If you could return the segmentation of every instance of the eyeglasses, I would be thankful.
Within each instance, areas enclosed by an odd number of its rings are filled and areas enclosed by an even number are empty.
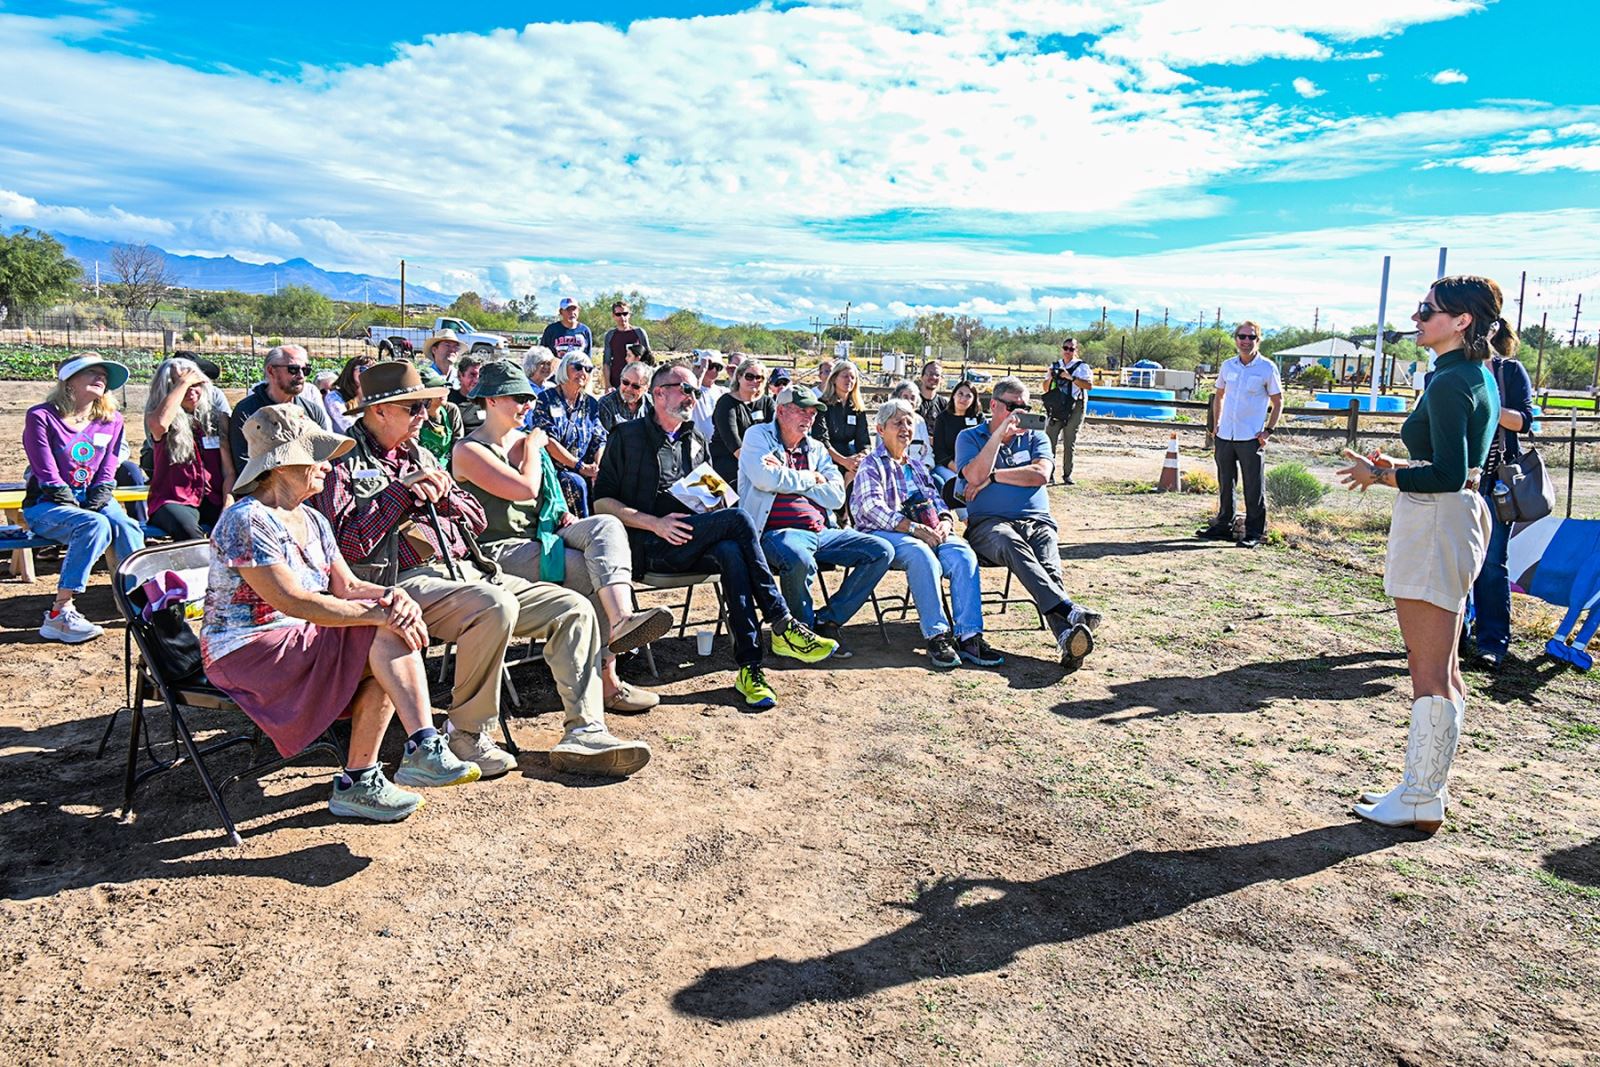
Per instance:
[[[747,373],[741,376],[745,381],[762,381],[766,376],[757,371],[756,373]]]
[[[1252,333],[1235,333],[1235,340],[1244,340],[1251,341],[1259,339],[1259,335]]]
[[[692,384],[676,381],[670,381],[662,384],[661,388],[676,388],[685,395],[691,397],[697,397],[703,392],[700,388]]]
[[[1444,310],[1430,305],[1427,301],[1423,301],[1418,304],[1415,314],[1415,318],[1420,322],[1425,322],[1435,314]]]
[[[619,383],[619,388],[623,390],[636,391],[642,390],[643,386],[637,383],[631,382],[625,380]]]
[[[420,415],[426,415],[429,404],[429,400],[416,400],[406,407],[410,417],[416,417]]]
[[[592,373],[594,369],[592,365],[574,363],[569,365],[569,373],[574,371],[584,374],[588,374]]]
[[[311,372],[311,368],[307,365],[287,365],[281,364],[276,366],[276,369],[282,370],[295,377],[305,377]]]
[[[1014,412],[1018,410],[1026,410],[1029,406],[1027,402],[1023,401],[1015,401],[1003,400],[996,398],[995,402],[1000,404],[1005,407],[1008,411]]]
[[[1077,351],[1077,346],[1074,342],[1069,344],[1062,344],[1062,351]]]
[[[614,309],[612,313],[614,317],[628,317],[631,313],[630,311],[625,309],[619,310]]]

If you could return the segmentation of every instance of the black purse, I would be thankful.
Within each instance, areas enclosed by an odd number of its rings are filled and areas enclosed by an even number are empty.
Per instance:
[[[1507,523],[1529,523],[1553,514],[1555,504],[1555,490],[1538,449],[1528,449],[1513,459],[1505,458],[1512,432],[1502,427],[1499,431],[1501,437],[1502,461],[1496,473],[1497,482],[1491,494],[1498,520]],[[1494,369],[1496,385],[1503,400],[1502,364],[1497,363]],[[1506,486],[1505,491],[1500,491],[1500,484]]]

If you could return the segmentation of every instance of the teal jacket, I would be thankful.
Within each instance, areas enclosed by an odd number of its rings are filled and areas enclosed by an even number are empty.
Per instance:
[[[1459,491],[1466,486],[1469,468],[1484,468],[1499,419],[1500,404],[1496,385],[1486,364],[1469,359],[1459,349],[1438,357],[1435,370],[1420,398],[1401,428],[1401,438],[1412,461],[1427,461],[1427,465],[1396,470],[1396,486],[1402,491],[1418,493],[1447,493]]]

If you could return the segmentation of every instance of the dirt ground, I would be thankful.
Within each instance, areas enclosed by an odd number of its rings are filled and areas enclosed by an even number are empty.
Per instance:
[[[42,643],[35,631],[58,565],[42,559],[38,584],[0,583],[6,697],[0,707],[0,1053],[8,1062],[509,1063],[1600,1064],[1600,682],[1534,656],[1556,612],[1519,597],[1514,664],[1497,676],[1475,674],[1447,824],[1432,840],[1360,824],[1347,811],[1357,791],[1398,777],[1409,697],[1397,627],[1381,590],[1382,538],[1369,519],[1387,497],[1331,499],[1351,521],[1333,534],[1283,522],[1290,535],[1251,554],[1191,538],[1207,500],[1128,491],[1158,472],[1160,436],[1092,427],[1079,457],[1079,488],[1052,491],[1073,593],[1105,612],[1099,647],[1083,671],[1064,680],[1030,610],[988,618],[1004,668],[931,673],[914,623],[890,620],[886,648],[865,611],[847,630],[857,657],[815,668],[774,667],[779,707],[749,714],[736,702],[727,648],[697,660],[690,639],[659,644],[661,708],[612,727],[651,743],[657,759],[634,780],[603,784],[553,772],[542,753],[557,734],[556,695],[538,664],[514,672],[533,714],[513,720],[522,769],[499,781],[431,793],[426,809],[396,827],[336,822],[324,810],[331,767],[313,760],[229,790],[245,844],[227,848],[199,782],[186,768],[144,786],[132,821],[118,821],[125,723],[104,760],[94,750],[122,695],[121,636],[102,574],[82,605],[113,632],[78,649]],[[0,386],[0,438],[14,441],[37,386]],[[636,658],[623,673],[649,682]]]

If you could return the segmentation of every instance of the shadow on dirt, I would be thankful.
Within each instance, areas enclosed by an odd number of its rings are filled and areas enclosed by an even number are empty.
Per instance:
[[[1600,838],[1587,843],[1553,851],[1545,856],[1542,865],[1546,871],[1567,881],[1600,888]]]
[[[803,1003],[845,1001],[926,978],[970,975],[1000,970],[1029,948],[1065,942],[1177,914],[1191,905],[1267,881],[1290,881],[1330,868],[1350,858],[1388,848],[1409,835],[1354,823],[1325,827],[1274,840],[1206,849],[1132,852],[1098,864],[1028,882],[980,878],[948,879],[923,890],[913,903],[898,906],[917,915],[911,923],[858,946],[803,960],[771,958],[736,967],[711,969],[673,997],[673,1006],[682,1013],[714,1020],[742,1020],[777,1014]],[[964,903],[963,896],[976,890],[982,895]]]
[[[1406,679],[1403,653],[1392,651],[1371,651],[1341,655],[1245,664],[1210,675],[1176,675],[1113,683],[1109,697],[1060,703],[1053,709],[1057,715],[1083,720],[1117,716],[1116,722],[1178,714],[1241,714],[1261,711],[1274,701],[1297,697],[1339,701],[1386,698]],[[1135,715],[1118,715],[1133,710]]]
[[[1232,544],[1201,540],[1191,537],[1169,537],[1150,541],[1090,542],[1059,545],[1059,558],[1064,561],[1089,561],[1106,558],[1128,557],[1152,554],[1229,549],[1234,548]]]

